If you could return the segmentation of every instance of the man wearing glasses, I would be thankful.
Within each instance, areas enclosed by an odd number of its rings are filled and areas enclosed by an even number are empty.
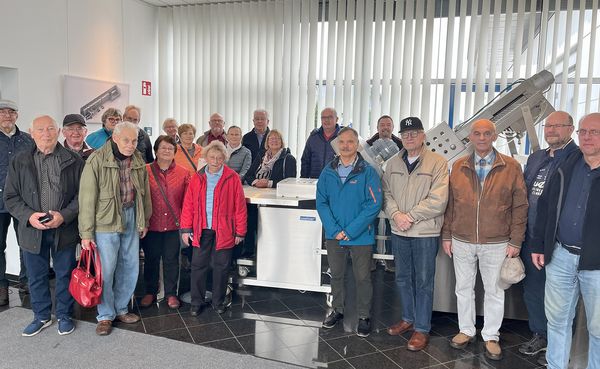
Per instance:
[[[400,122],[400,135],[404,149],[388,161],[382,184],[385,198],[384,209],[390,220],[392,232],[391,241],[395,264],[396,286],[401,298],[402,310],[402,320],[390,327],[387,333],[391,335],[401,335],[408,331],[413,331],[406,348],[411,351],[419,351],[427,347],[431,325],[435,268],[443,217],[448,198],[448,168],[446,160],[440,155],[429,150],[424,143],[426,137],[421,120],[415,117],[407,117]]]
[[[550,114],[546,119],[544,126],[544,138],[548,145],[548,149],[535,151],[528,158],[524,174],[527,187],[529,208],[528,213],[528,224],[522,251],[526,274],[523,284],[524,290],[524,299],[529,319],[529,327],[534,336],[519,347],[519,352],[526,355],[535,355],[546,350],[547,342],[547,320],[544,311],[544,299],[545,271],[536,269],[532,263],[530,241],[533,233],[537,211],[537,203],[539,198],[544,190],[546,184],[555,170],[570,153],[577,150],[577,146],[571,137],[574,130],[573,119],[567,112],[557,111]],[[538,359],[543,360],[544,354]]]
[[[62,133],[65,138],[64,143],[64,147],[79,154],[85,161],[95,149],[89,147],[85,142],[85,138],[87,134],[87,127],[85,119],[81,114],[69,114],[64,117]]]
[[[122,122],[122,116],[121,112],[117,109],[113,108],[108,108],[102,115],[101,120],[102,124],[102,128],[92,133],[87,137],[86,141],[90,147],[96,150],[100,149],[108,140],[112,135],[113,130],[117,124]]]
[[[545,267],[546,271],[545,298],[545,313],[547,317],[548,346],[546,356],[549,368],[562,369],[568,367],[572,337],[572,324],[581,292],[586,312],[587,328],[589,333],[588,368],[600,368],[600,269],[599,225],[600,209],[600,113],[591,113],[581,119],[578,132],[580,149],[571,153],[556,170],[538,201],[537,215],[533,237],[530,243],[532,262],[538,270]]]
[[[209,123],[210,129],[204,133],[197,139],[196,143],[201,146],[204,147],[210,143],[215,140],[221,141],[226,146],[227,142],[226,136],[224,128],[225,124],[224,119],[222,115],[218,113],[213,113],[209,119]]]
[[[5,275],[6,269],[6,264],[5,251],[7,246],[6,241],[11,219],[13,219],[13,225],[15,229],[15,233],[18,226],[17,220],[12,218],[5,206],[3,199],[6,178],[10,162],[15,155],[22,151],[26,151],[33,148],[34,143],[31,137],[28,133],[22,131],[15,125],[18,118],[18,107],[15,102],[8,100],[0,100],[0,144],[0,307],[9,304],[8,291],[8,281]],[[20,292],[27,292],[27,283],[26,272],[22,257],[22,253],[20,251],[21,269],[19,276],[20,286]]]
[[[321,127],[312,131],[307,140],[301,159],[301,178],[319,178],[321,172],[327,163],[334,159],[335,153],[331,145],[331,141],[337,137],[340,130],[337,113],[335,109],[331,108],[324,108],[321,113]]]

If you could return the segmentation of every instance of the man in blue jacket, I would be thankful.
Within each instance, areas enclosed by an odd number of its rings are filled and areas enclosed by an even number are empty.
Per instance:
[[[538,270],[546,268],[545,301],[545,313],[547,317],[548,345],[546,357],[550,369],[564,369],[568,367],[572,340],[572,324],[579,296],[583,297],[589,335],[588,360],[588,368],[600,368],[600,296],[598,292],[600,284],[600,248],[597,243],[600,238],[600,228],[597,223],[600,218],[600,113],[591,113],[581,119],[577,133],[579,138],[580,149],[571,153],[556,170],[538,201],[538,206],[533,238],[530,243],[533,263]]]
[[[547,321],[544,311],[544,299],[545,271],[536,269],[532,262],[530,241],[533,236],[533,230],[537,213],[537,202],[550,178],[560,163],[572,152],[577,150],[577,146],[571,137],[574,130],[573,119],[567,112],[557,111],[550,114],[547,118],[544,125],[544,138],[548,145],[548,149],[535,151],[529,156],[524,173],[528,194],[528,200],[529,204],[527,229],[522,249],[522,258],[527,272],[523,282],[525,303],[528,313],[529,327],[533,335],[531,339],[520,346],[519,351],[526,355],[533,355],[546,350],[547,342]]]
[[[0,306],[8,305],[9,301],[8,290],[8,280],[5,275],[6,271],[6,262],[5,251],[7,247],[7,236],[9,227],[12,219],[14,228],[16,234],[18,226],[18,220],[12,217],[6,208],[3,200],[3,196],[9,165],[15,155],[23,151],[27,151],[34,147],[33,140],[29,134],[20,130],[16,124],[18,117],[18,107],[15,102],[8,100],[0,100],[0,210]],[[21,266],[21,270],[19,275],[20,287],[20,292],[27,292],[28,284],[26,273],[26,269],[22,257],[22,252],[20,252]]]
[[[321,127],[312,131],[307,140],[301,159],[301,178],[318,178],[326,164],[330,162],[335,157],[335,152],[330,142],[337,137],[340,130],[337,113],[334,108],[325,108],[321,113]]]
[[[343,319],[345,294],[345,283],[344,279],[348,252],[352,259],[352,267],[356,286],[358,322],[357,335],[364,338],[370,334],[370,314],[372,295],[372,287],[370,269],[372,253],[372,247],[375,242],[375,232],[373,223],[382,206],[381,182],[377,173],[362,157],[358,152],[358,133],[352,128],[346,127],[340,130],[338,142],[340,155],[327,164],[321,173],[317,185],[316,206],[325,230],[327,254],[331,273],[331,287],[333,298],[332,304],[334,309],[322,323],[323,328],[333,328],[337,322]]]

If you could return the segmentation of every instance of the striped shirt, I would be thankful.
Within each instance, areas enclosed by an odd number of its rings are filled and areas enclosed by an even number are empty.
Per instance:
[[[55,148],[53,152],[47,155],[38,150],[35,151],[34,158],[38,176],[38,185],[40,197],[40,212],[47,212],[50,210],[59,210],[62,204],[62,192],[60,184],[60,159]]]

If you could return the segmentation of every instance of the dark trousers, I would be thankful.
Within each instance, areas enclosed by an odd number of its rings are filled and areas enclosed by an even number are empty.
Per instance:
[[[179,231],[175,231],[159,232],[149,231],[145,238],[141,239],[141,245],[144,251],[144,273],[145,293],[156,295],[158,291],[160,270],[160,262],[162,257],[163,265],[163,279],[165,296],[177,296],[177,284],[179,276],[179,256],[180,250]]]
[[[345,283],[344,278],[346,269],[348,252],[351,256],[353,273],[356,284],[357,306],[358,318],[369,318],[370,314],[373,291],[371,276],[372,245],[358,246],[340,246],[338,240],[326,240],[326,244],[328,261],[331,272],[332,305],[340,313],[344,313],[345,291]]]
[[[208,272],[212,264],[212,302],[213,306],[217,306],[223,303],[226,291],[228,271],[233,249],[216,250],[215,235],[215,230],[203,229],[200,241],[200,247],[193,247],[191,267],[191,304],[197,306],[203,304],[206,293]]]
[[[55,295],[56,299],[55,312],[58,319],[70,317],[74,300],[68,290],[72,270],[74,269],[76,263],[75,258],[75,245],[66,249],[57,252],[54,247],[54,236],[55,230],[43,231],[40,253],[36,254],[25,251],[23,253],[24,258],[27,268],[31,301],[31,305],[35,318],[39,320],[48,320],[51,316],[52,301],[51,297],[48,273],[51,256],[56,277],[56,282]]]
[[[522,258],[525,268],[525,277],[523,281],[524,296],[524,300],[528,314],[528,321],[529,327],[532,332],[546,337],[547,333],[547,320],[544,308],[546,273],[544,268],[538,270],[533,264],[531,258],[531,251],[526,242],[524,243],[521,252]]]
[[[5,251],[7,247],[7,241],[8,229],[10,225],[11,219],[13,219],[13,227],[16,235],[17,233],[18,222],[17,219],[12,217],[9,213],[0,213],[0,287],[8,287],[8,280],[6,277],[6,258]],[[27,283],[26,268],[23,259],[23,252],[19,249],[20,264],[19,282],[23,283]]]

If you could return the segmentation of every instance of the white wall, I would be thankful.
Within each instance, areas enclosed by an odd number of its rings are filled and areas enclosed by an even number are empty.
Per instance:
[[[27,129],[35,116],[47,114],[62,123],[63,114],[72,112],[63,112],[62,85],[63,76],[67,74],[96,79],[130,83],[130,102],[142,108],[142,126],[153,126],[154,137],[158,131],[156,99],[157,77],[157,8],[137,0],[0,0],[2,47],[0,54],[0,67],[16,68],[18,72],[18,102],[20,109],[17,124],[22,129]],[[17,274],[19,269],[16,242],[11,226],[7,259],[7,273]],[[141,95],[141,80],[151,81],[154,92],[151,97]]]

